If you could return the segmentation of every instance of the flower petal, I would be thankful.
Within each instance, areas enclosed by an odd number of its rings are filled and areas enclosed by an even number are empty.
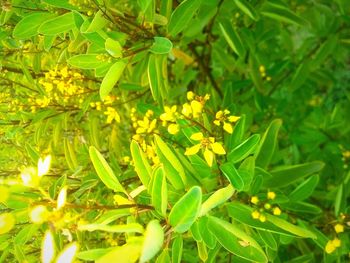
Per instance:
[[[213,162],[214,158],[214,153],[206,148],[204,152],[204,157],[209,166],[212,167]]]
[[[222,155],[226,154],[226,152],[222,145],[220,143],[216,142],[212,144],[211,143],[211,147],[214,153]]]
[[[229,122],[237,122],[240,118],[241,117],[235,116],[231,115],[233,116],[229,116],[228,118]]]
[[[203,139],[203,136],[202,132],[197,132],[199,133],[195,133],[191,135],[190,139],[197,141],[199,141]]]
[[[198,153],[199,149],[200,151],[201,145],[202,144],[198,144],[196,145],[186,149],[185,155],[193,155],[197,153]]]
[[[223,129],[227,132],[231,134],[233,133],[233,128],[231,124],[227,122],[224,122]]]

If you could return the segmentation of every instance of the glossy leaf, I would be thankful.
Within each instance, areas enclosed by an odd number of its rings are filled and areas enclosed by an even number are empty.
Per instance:
[[[183,239],[181,235],[177,235],[174,239],[172,243],[172,263],[180,263],[182,259],[183,249]]]
[[[107,38],[105,42],[105,48],[108,53],[112,56],[116,58],[121,58],[122,56],[122,47],[119,41],[109,38]]]
[[[234,189],[231,184],[227,186],[218,190],[211,195],[202,205],[201,210],[199,216],[201,216],[206,215],[209,211],[225,202],[232,196],[234,192]]]
[[[200,6],[202,0],[185,0],[181,2],[181,4],[172,12],[170,20],[168,26],[168,32],[171,36],[175,36],[184,30],[188,25],[192,17],[193,17]]]
[[[101,29],[107,25],[108,21],[105,17],[105,16],[101,10],[98,10],[95,15],[89,26],[86,31],[83,32],[85,33],[89,33],[97,31]]]
[[[154,171],[153,178],[153,182],[151,196],[151,201],[153,205],[158,212],[165,217],[168,203],[168,192],[166,178],[165,173],[163,167],[159,167]]]
[[[163,244],[164,238],[164,233],[163,229],[157,220],[153,220],[148,223],[144,236],[143,248],[142,249],[140,259],[140,263],[144,262],[148,262],[151,259],[158,253],[161,248]]]
[[[306,180],[302,183],[290,193],[289,198],[290,200],[295,202],[297,201],[301,201],[306,199],[310,196],[311,196],[319,181],[319,177],[318,175],[314,175]]]
[[[284,6],[277,4],[269,2],[267,2],[264,6],[261,12],[263,15],[279,21],[297,25],[305,25],[305,20],[298,16],[293,12],[289,9]]]
[[[214,234],[219,243],[227,250],[232,253],[241,258],[255,262],[268,262],[267,258],[265,254],[259,244],[251,237],[238,227],[223,220],[215,217],[210,216],[208,222],[208,227],[210,232]],[[248,245],[242,245],[242,241],[243,242]]]
[[[37,13],[33,13],[28,15],[24,17],[18,22],[13,30],[13,37],[19,39],[27,39],[38,34],[38,29],[42,23],[49,19],[49,18],[53,16],[53,14],[44,12],[39,12]]]
[[[269,164],[275,152],[275,150],[277,146],[277,138],[279,130],[282,124],[282,120],[278,119],[277,119],[273,121],[272,121],[261,139],[258,147],[256,151],[256,159],[255,161],[257,166],[258,166],[265,169]]]
[[[170,183],[177,189],[183,189],[186,184],[186,177],[184,169],[181,163],[171,149],[158,135],[154,135],[156,148],[156,151],[161,163],[163,163],[165,174]]]
[[[172,42],[167,38],[163,37],[154,37],[154,42],[150,49],[151,52],[155,54],[168,54],[171,50],[173,46]]]
[[[61,33],[66,32],[74,28],[75,28],[75,23],[73,15],[74,14],[70,12],[60,16],[50,19],[43,23],[41,25],[38,29],[38,33],[45,35],[56,35]]]
[[[237,191],[239,191],[243,190],[244,186],[244,181],[242,177],[234,166],[235,165],[231,162],[227,162],[227,163],[221,165],[220,168],[220,169],[231,184]]]
[[[202,196],[202,192],[200,187],[194,186],[184,195],[177,201],[171,210],[169,217],[169,223],[174,228],[174,232],[183,233],[190,229],[191,226],[197,218],[199,214],[201,206]]]
[[[300,179],[301,179],[318,172],[322,170],[324,166],[324,163],[318,161],[312,162],[298,165],[284,166],[275,169],[271,171],[272,178],[264,180],[264,185],[267,187],[281,187],[286,186]]]
[[[222,32],[225,39],[232,50],[239,56],[243,56],[245,53],[245,49],[241,39],[238,33],[237,32],[228,21],[223,21],[223,22],[219,24],[221,31]]]
[[[78,230],[83,231],[90,231],[88,232],[97,231],[103,231],[113,233],[143,233],[144,231],[143,227],[140,224],[136,223],[132,223],[121,225],[110,225],[100,224],[96,224],[92,223],[94,224],[83,224],[78,226]]]
[[[133,140],[130,145],[131,154],[135,165],[135,170],[141,181],[143,185],[147,188],[151,177],[152,169],[144,153],[136,141]]]
[[[252,19],[256,21],[257,21],[259,17],[255,9],[248,1],[244,0],[234,0],[235,3],[240,10],[247,15]]]
[[[140,256],[141,252],[142,246],[141,240],[137,239],[132,242],[129,242],[121,246],[114,247],[111,251],[107,253],[103,256],[99,258],[94,262],[99,263],[107,263],[114,262],[118,258],[118,262],[129,263],[135,263]]]
[[[260,135],[256,134],[250,137],[237,146],[230,152],[228,154],[228,160],[234,163],[236,163],[244,159],[255,152],[256,148],[257,147],[260,140]]]
[[[109,188],[117,192],[121,192],[126,193],[126,191],[123,186],[122,186],[109,165],[102,155],[94,146],[90,146],[89,149],[90,158],[92,162],[97,174],[103,183]]]
[[[96,54],[83,54],[79,55],[76,55],[72,57],[70,57],[67,61],[71,66],[82,69],[93,69],[97,68],[101,66],[102,61],[97,58],[98,55]]]
[[[115,85],[119,80],[127,64],[123,61],[119,60],[112,65],[103,79],[102,83],[101,84],[99,93],[102,101],[109,93],[110,93]]]

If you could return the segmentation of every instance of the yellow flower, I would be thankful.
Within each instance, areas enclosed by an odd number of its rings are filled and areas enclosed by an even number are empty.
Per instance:
[[[251,199],[251,203],[255,204],[255,205],[259,203],[259,198],[256,196],[252,196]]]
[[[260,223],[261,222],[265,222],[266,220],[266,216],[264,215],[260,215],[259,218]]]
[[[6,202],[10,194],[8,187],[0,185],[0,203],[2,203]]]
[[[257,211],[255,211],[251,213],[252,218],[257,219],[259,219],[260,215],[261,214]]]
[[[192,92],[191,91],[187,93],[187,99],[191,102],[183,104],[182,113],[185,117],[191,117],[196,118],[200,117],[203,110],[204,104],[205,106],[206,101],[210,99],[210,95],[206,94],[204,97],[200,96],[197,96]]]
[[[4,213],[0,215],[0,235],[8,232],[13,228],[15,224],[15,220],[14,216],[10,213]]]
[[[170,122],[175,122],[176,120],[176,114],[177,106],[175,105],[171,107],[165,106],[164,109],[164,113],[160,115],[160,119],[165,122],[169,121]]]
[[[140,126],[136,129],[136,133],[138,134],[143,133],[151,133],[156,127],[156,125],[157,119],[153,119],[151,122],[150,120],[146,115],[143,120],[139,120],[137,121],[137,125]]]
[[[107,111],[104,112],[105,115],[107,115],[107,120],[105,121],[109,124],[112,123],[113,120],[116,120],[116,122],[120,123],[120,116],[115,109],[111,107],[107,107]]]
[[[220,126],[221,122],[223,125],[223,129],[227,132],[231,134],[233,133],[233,127],[231,123],[236,122],[238,121],[240,117],[235,116],[231,115],[229,110],[225,109],[224,111],[221,110],[217,112],[215,117],[214,124],[218,126]]]
[[[191,147],[186,149],[185,155],[192,155],[197,154],[200,149],[204,149],[204,153],[203,154],[206,161],[210,167],[212,166],[215,155],[215,154],[222,155],[226,154],[226,152],[222,145],[220,143],[216,142],[214,137],[205,138],[201,132],[197,132],[199,133],[194,133],[190,138],[195,141],[200,141],[200,143]]]
[[[273,210],[273,214],[276,215],[281,215],[281,211],[279,207],[275,207]]]
[[[49,214],[49,212],[46,207],[42,205],[38,205],[31,209],[31,210],[29,214],[30,219],[33,223],[40,224],[45,223],[43,222],[47,221]]]
[[[264,66],[265,65],[260,65],[259,67],[259,71],[260,73],[264,73],[266,70]]]
[[[173,135],[177,134],[178,133],[180,129],[178,124],[170,124],[168,127],[168,132]]]
[[[335,232],[336,230],[336,233],[340,233],[344,232],[344,226],[343,225],[338,223],[338,225],[337,223],[334,227]]]
[[[267,198],[271,200],[274,200],[276,196],[275,192],[269,191],[267,194]]]
[[[332,239],[334,240],[329,240],[326,245],[325,250],[325,252],[329,254],[333,253],[336,249],[337,248],[341,246],[341,241],[337,238]]]

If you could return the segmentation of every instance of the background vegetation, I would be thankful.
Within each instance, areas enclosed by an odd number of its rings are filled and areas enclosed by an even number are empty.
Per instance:
[[[0,262],[98,262],[348,262],[350,252],[349,237],[350,217],[349,213],[350,111],[349,67],[350,23],[350,2],[346,0],[260,0],[68,0],[9,0],[1,2],[0,27],[0,141]]]

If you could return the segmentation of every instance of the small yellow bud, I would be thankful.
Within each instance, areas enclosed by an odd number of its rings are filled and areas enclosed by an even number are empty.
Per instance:
[[[281,215],[281,211],[279,207],[275,207],[273,210],[273,214],[276,215]]]
[[[267,202],[264,206],[265,209],[268,210],[271,208],[271,205],[268,203]]]
[[[274,200],[276,196],[275,192],[269,191],[267,194],[267,198],[271,200]]]
[[[260,73],[264,73],[266,70],[264,66],[265,65],[260,65],[259,67],[259,71]]]
[[[344,232],[344,226],[343,225],[338,223],[338,225],[337,223],[334,227],[335,232],[336,230],[336,233],[340,233]]]
[[[260,215],[261,214],[257,211],[255,211],[251,213],[252,218],[257,219],[259,219]]]
[[[178,133],[180,129],[179,130],[179,125],[177,124],[170,124],[168,127],[168,132],[173,135],[177,134]]]
[[[267,76],[266,79],[268,82],[272,80],[273,79],[269,76]]]
[[[333,246],[336,248],[340,247],[341,245],[341,240],[337,238],[334,238],[332,241]]]
[[[325,252],[328,254],[330,254],[334,252],[336,248],[333,244],[333,241],[329,240],[331,241],[328,241],[325,248]]]
[[[195,96],[195,95],[192,91],[188,91],[190,92],[187,92],[187,100],[193,100]]]
[[[250,202],[251,200],[251,203],[255,204],[255,205],[259,203],[259,198],[256,196],[252,196]]]
[[[259,218],[260,222],[265,222],[266,220],[266,216],[264,215],[260,215]]]

